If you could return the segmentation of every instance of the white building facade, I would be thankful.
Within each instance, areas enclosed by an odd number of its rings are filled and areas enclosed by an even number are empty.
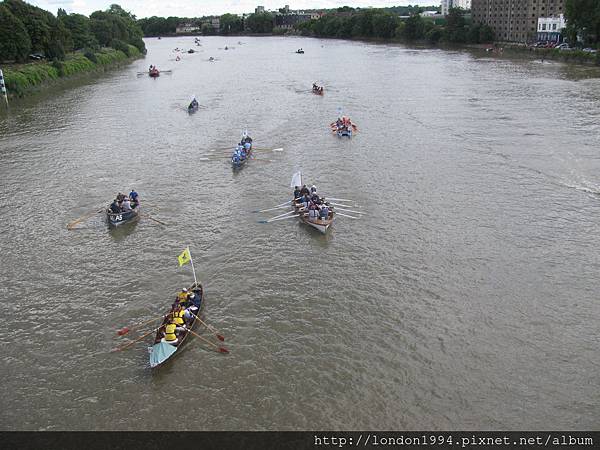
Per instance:
[[[561,34],[562,30],[566,27],[566,22],[563,14],[557,16],[545,17],[539,17],[537,27],[537,37],[538,41],[560,42],[561,38]]]
[[[461,8],[467,10],[471,10],[471,0],[441,0],[441,11],[442,15],[446,16],[451,8]]]

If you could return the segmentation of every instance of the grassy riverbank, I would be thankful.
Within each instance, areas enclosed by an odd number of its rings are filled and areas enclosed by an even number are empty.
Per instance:
[[[68,55],[64,61],[42,62],[7,66],[3,68],[6,87],[9,97],[22,97],[38,91],[58,80],[65,79],[74,75],[106,69],[115,65],[132,59],[141,57],[142,53],[133,45],[129,45],[121,51],[110,48],[104,48],[96,52],[76,52]]]

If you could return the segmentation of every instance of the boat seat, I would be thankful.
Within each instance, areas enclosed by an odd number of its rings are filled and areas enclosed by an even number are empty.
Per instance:
[[[176,345],[178,343],[178,339],[172,340],[174,341],[169,341],[165,340],[164,336],[161,340],[161,342],[164,342],[172,345]]]

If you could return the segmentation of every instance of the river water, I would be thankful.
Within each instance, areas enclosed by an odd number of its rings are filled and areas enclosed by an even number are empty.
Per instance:
[[[4,430],[91,430],[516,429],[597,429],[600,414],[599,361],[600,123],[600,73],[595,69],[538,61],[494,58],[484,54],[332,40],[284,38],[202,38],[201,48],[189,38],[149,39],[146,59],[11,106],[0,118],[1,249],[0,292],[3,322],[0,424]],[[156,372],[148,368],[147,340],[122,353],[109,351],[127,339],[115,336],[118,329],[162,314],[178,290],[193,281],[191,266],[178,267],[176,256],[188,245],[206,292],[205,318],[226,336],[227,356],[190,337],[180,355]],[[339,216],[327,236],[290,219],[262,225],[258,221],[284,212],[252,213],[288,200],[291,175],[300,168],[323,195],[348,199],[364,214],[359,221]],[[145,218],[112,231],[97,213],[69,232],[67,223],[105,206],[118,192],[139,191],[145,213],[167,225]],[[234,173],[225,157],[247,127],[257,148],[284,150],[262,151],[240,171]],[[350,140],[337,139],[327,128],[340,111],[351,117],[361,130]],[[138,75],[152,64],[171,72],[154,79]],[[199,98],[200,110],[190,116],[185,109],[193,93]],[[326,86],[323,98],[309,92],[314,80]],[[174,47],[198,49],[175,61]],[[165,420],[165,410],[176,411],[177,420]]]

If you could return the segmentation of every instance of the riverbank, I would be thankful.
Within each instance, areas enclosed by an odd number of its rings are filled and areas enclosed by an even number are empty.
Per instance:
[[[4,66],[3,68],[6,87],[9,98],[24,97],[33,94],[59,82],[81,74],[107,70],[121,64],[144,56],[135,46],[127,45],[127,52],[110,48],[104,48],[96,52],[78,52],[68,55],[64,61],[42,62]]]

